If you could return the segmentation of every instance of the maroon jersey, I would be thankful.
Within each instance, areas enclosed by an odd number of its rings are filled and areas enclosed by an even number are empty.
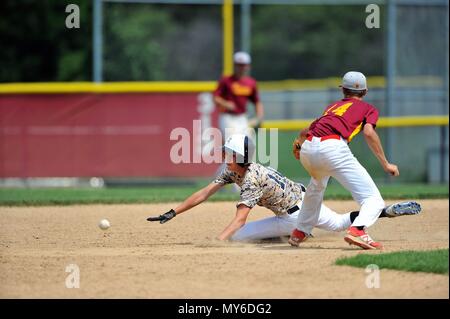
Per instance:
[[[336,134],[341,136],[349,142],[351,141],[354,136],[360,132],[365,123],[370,123],[375,127],[378,120],[378,110],[372,105],[360,100],[352,98],[346,98],[335,102],[327,107],[325,111],[321,117],[317,119],[310,125],[309,132],[311,135],[319,137]]]
[[[225,111],[228,113],[237,114],[241,114],[246,112],[246,107],[248,100],[249,100],[256,104],[259,100],[259,97],[257,89],[256,80],[250,77],[243,77],[238,79],[234,75],[230,76],[226,76],[221,78],[218,84],[217,88],[214,92],[214,96],[219,96],[228,101],[232,101],[236,106],[236,111]]]

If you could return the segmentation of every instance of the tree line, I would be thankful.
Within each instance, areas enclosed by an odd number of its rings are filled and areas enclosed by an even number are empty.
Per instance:
[[[103,76],[105,81],[126,81],[215,80],[222,74],[222,22],[221,7],[216,5],[172,5],[103,3]],[[364,23],[366,15],[364,6],[309,6],[262,5],[251,7],[251,51],[253,59],[252,74],[260,80],[273,80],[340,76],[348,69],[358,69],[369,75],[383,75],[384,60],[385,31],[382,23],[380,29],[367,29]],[[92,81],[92,0],[71,0],[80,7],[80,29],[68,29],[65,25],[67,2],[58,0],[2,0],[0,4],[0,36],[1,40],[0,61],[0,82],[75,81]],[[240,7],[235,5],[235,49],[239,51]]]

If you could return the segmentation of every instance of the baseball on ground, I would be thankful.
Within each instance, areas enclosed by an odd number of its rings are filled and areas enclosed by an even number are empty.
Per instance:
[[[110,227],[110,223],[107,219],[103,219],[99,221],[98,225],[100,229],[105,230],[109,228]]]

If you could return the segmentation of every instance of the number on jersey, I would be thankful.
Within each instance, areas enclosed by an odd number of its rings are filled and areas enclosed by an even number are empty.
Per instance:
[[[268,170],[272,172],[274,174],[268,174],[268,177],[276,182],[284,192],[285,189],[286,181],[286,178],[280,173],[274,169],[270,167],[268,167]]]
[[[346,103],[342,105],[338,106],[338,104],[336,104],[331,107],[323,114],[324,116],[331,112],[337,115],[338,116],[342,116],[349,108],[353,103],[351,101],[350,103]]]

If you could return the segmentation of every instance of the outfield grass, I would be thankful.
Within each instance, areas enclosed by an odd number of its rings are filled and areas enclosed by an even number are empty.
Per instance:
[[[46,188],[24,189],[0,189],[0,206],[29,206],[52,205],[88,204],[99,203],[109,204],[122,203],[153,203],[175,201],[181,201],[201,187],[206,184],[200,184],[195,186],[173,187],[159,187],[121,188],[104,188],[100,189],[80,188]],[[380,191],[385,199],[410,199],[433,198],[448,198],[449,191],[447,185],[406,184],[407,185],[392,184],[394,185],[380,185]],[[350,194],[338,184],[331,184],[327,189],[324,199],[351,199]],[[214,201],[233,201],[238,199],[238,193],[233,193],[230,187],[224,191],[219,191],[209,200]]]
[[[381,269],[390,269],[407,271],[412,272],[424,272],[442,274],[448,274],[449,268],[448,249],[439,249],[441,250],[421,251],[407,251],[387,253],[374,255],[370,254],[362,254],[352,257],[341,258],[336,261],[336,265],[345,265],[364,268],[371,264],[375,264]]]
[[[48,188],[26,189],[0,189],[0,205],[5,206],[30,206],[53,205],[92,204],[143,203],[153,203],[175,201],[180,201],[197,190],[193,187],[142,187],[138,188],[104,188],[100,189],[80,188]],[[235,200],[237,195],[229,192],[223,192],[216,194],[210,200],[221,201]]]

